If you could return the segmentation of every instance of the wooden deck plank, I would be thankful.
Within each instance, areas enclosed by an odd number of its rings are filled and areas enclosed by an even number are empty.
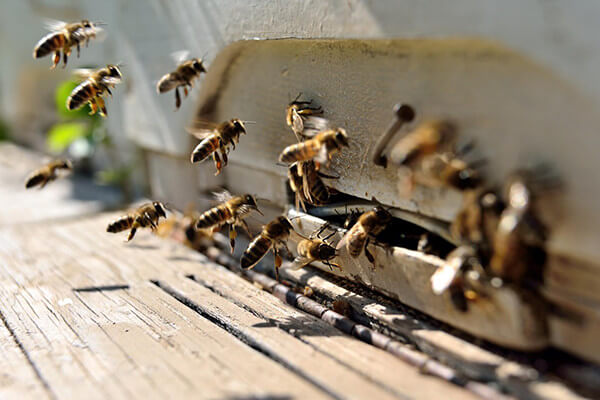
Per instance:
[[[45,259],[50,258],[57,264],[70,266],[62,277],[69,282],[69,286],[83,288],[96,286],[129,284],[134,288],[151,280],[167,282],[179,289],[186,287],[195,296],[202,292],[200,303],[206,308],[207,298],[213,300],[213,311],[227,317],[229,322],[246,335],[269,344],[275,354],[291,365],[298,365],[301,371],[323,387],[335,387],[336,393],[341,390],[345,397],[363,397],[356,395],[374,395],[379,398],[391,397],[428,398],[442,391],[451,398],[463,398],[471,396],[468,392],[435,378],[422,375],[415,369],[387,353],[342,334],[324,322],[292,308],[222,267],[206,262],[204,257],[175,243],[163,241],[145,232],[141,232],[132,243],[122,243],[122,236],[104,233],[105,224],[113,218],[115,214],[104,214],[94,218],[48,226],[30,226],[26,229],[16,227],[9,229],[11,237],[18,237],[31,256]],[[195,274],[204,286],[185,278],[183,274]],[[77,292],[78,297],[98,296],[93,292]],[[44,244],[34,238],[41,236],[48,238]],[[206,286],[218,291],[219,295],[209,290]],[[102,292],[110,296],[114,292]]]
[[[147,281],[132,282],[129,290],[73,292],[76,283],[92,283],[97,279],[104,282],[112,278],[109,265],[99,260],[87,270],[74,260],[85,255],[71,247],[54,246],[52,240],[24,255],[22,245],[27,246],[28,229],[9,229],[10,234],[2,236],[1,256],[5,261],[0,272],[0,309],[58,398],[159,398],[201,395],[205,397],[274,396],[328,398],[323,392],[274,361],[252,349],[221,328],[201,317]],[[62,240],[47,233],[44,237]]]
[[[37,399],[52,399],[51,395],[44,386],[44,384],[36,374],[34,368],[29,362],[14,337],[1,320],[0,322],[0,351],[2,355],[0,358],[0,398],[5,399],[22,399],[26,398]]]

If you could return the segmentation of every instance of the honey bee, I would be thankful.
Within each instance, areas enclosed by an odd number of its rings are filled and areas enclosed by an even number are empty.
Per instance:
[[[279,248],[282,247],[287,250],[286,242],[290,234],[294,229],[289,219],[284,216],[279,216],[264,226],[260,234],[251,241],[248,247],[244,252],[241,258],[241,265],[243,269],[248,269],[252,268],[272,249],[275,256],[275,267],[276,277],[279,282],[279,269],[282,263],[282,258],[279,254]]]
[[[303,142],[297,143],[286,147],[280,155],[279,162],[290,163],[298,161],[306,161],[313,160],[317,172],[320,168],[321,164],[329,164],[334,154],[341,151],[342,147],[348,146],[348,136],[346,132],[342,127],[335,129],[329,129],[320,132],[310,139]]]
[[[51,32],[38,41],[34,48],[33,55],[35,59],[44,57],[53,52],[54,54],[52,69],[56,67],[61,60],[61,50],[63,54],[63,68],[66,67],[68,57],[71,53],[71,48],[76,45],[78,58],[80,55],[80,44],[85,41],[86,47],[91,39],[95,37],[103,30],[99,27],[100,23],[94,23],[87,20],[83,20],[79,22],[69,23],[58,21],[49,21],[46,26]]]
[[[305,126],[305,121],[312,116],[323,113],[322,107],[308,107],[313,101],[304,102],[306,101],[298,101],[298,100],[302,94],[301,92],[286,108],[286,123],[292,130],[296,136],[297,140],[301,141]],[[322,119],[320,120],[327,121]]]
[[[203,161],[212,154],[216,169],[215,175],[219,174],[224,166],[227,165],[230,144],[234,150],[241,134],[246,134],[244,122],[236,118],[231,120],[223,122],[218,125],[213,129],[191,129],[190,133],[202,141],[193,150],[191,156],[191,162],[194,163]]]
[[[420,166],[414,172],[414,180],[418,183],[433,187],[442,186],[449,186],[461,190],[472,189],[478,187],[482,182],[482,178],[480,173],[474,163],[469,163],[453,152],[445,152],[443,153],[435,153],[424,157]]]
[[[60,170],[72,171],[73,167],[70,160],[54,160],[42,167],[32,172],[27,178],[24,186],[28,189],[39,185],[40,189],[44,187],[47,183],[53,181],[59,177],[58,172]]]
[[[448,255],[443,265],[436,270],[430,279],[433,293],[439,296],[448,290],[452,303],[459,311],[466,312],[468,309],[468,302],[476,300],[480,297],[476,289],[476,285],[469,285],[472,281],[483,275],[483,269],[477,256],[477,252],[472,246],[459,246]],[[470,278],[474,279],[467,279],[468,272]]]
[[[79,75],[86,79],[76,87],[71,93],[67,100],[66,105],[67,109],[72,110],[78,109],[89,103],[91,108],[90,115],[94,114],[99,110],[100,116],[107,117],[107,111],[104,100],[102,97],[106,91],[110,95],[112,95],[110,88],[121,82],[122,77],[120,69],[117,65],[108,64],[107,66],[93,71],[82,70],[77,71]]]
[[[217,228],[227,224],[229,225],[229,235],[231,251],[233,254],[237,234],[235,230],[235,226],[242,226],[250,236],[249,227],[243,219],[253,210],[257,211],[259,214],[263,215],[261,211],[259,210],[255,199],[252,195],[248,194],[237,196],[232,196],[227,190],[219,193],[215,193],[215,197],[220,204],[210,209],[199,216],[196,223],[196,229],[204,229]]]
[[[306,212],[305,202],[314,206],[318,206],[326,204],[329,200],[330,196],[330,191],[321,178],[334,179],[338,179],[336,177],[324,174],[316,169],[314,162],[310,161],[305,162],[296,162],[290,165],[288,169],[288,175],[290,187],[295,194],[295,203],[297,210],[300,204]]]
[[[352,258],[357,258],[364,249],[366,258],[373,264],[375,264],[373,255],[368,250],[369,241],[373,239],[384,230],[387,224],[392,220],[392,216],[386,209],[381,206],[376,206],[373,210],[365,212],[359,217],[357,221],[346,233],[340,242],[336,246],[338,250],[345,247]]]
[[[152,230],[156,230],[160,217],[166,218],[165,206],[162,202],[153,202],[145,203],[132,212],[125,215],[116,220],[112,221],[107,227],[107,232],[116,233],[129,229],[131,230],[126,241],[132,240],[138,228],[150,227]]]
[[[314,261],[320,261],[331,268],[335,267],[341,270],[342,269],[340,265],[330,261],[338,255],[338,250],[326,241],[337,232],[333,231],[331,234],[324,238],[320,237],[321,233],[330,225],[325,224],[308,238],[301,239],[297,245],[297,256],[294,260],[293,265],[293,269],[300,269]]]
[[[195,80],[200,77],[201,73],[207,73],[201,58],[195,58],[188,60],[184,60],[189,56],[189,51],[181,51],[171,54],[178,64],[177,68],[172,72],[166,74],[158,81],[156,89],[159,94],[175,89],[175,101],[176,109],[179,109],[181,104],[181,100],[178,88],[182,87],[186,98],[188,94],[188,87],[192,88]]]
[[[538,219],[534,207],[537,194],[534,189],[537,183],[536,178],[527,171],[518,171],[509,177],[505,186],[505,201],[507,205],[500,216],[495,234],[493,238],[493,252],[490,262],[490,269],[491,273],[503,279],[513,282],[522,282],[524,278],[529,277],[541,280],[541,270],[545,261],[544,245],[547,239],[548,233],[546,226]]]
[[[452,144],[456,136],[456,128],[452,123],[445,121],[432,121],[423,123],[400,139],[393,147],[390,153],[390,160],[397,165],[413,166],[425,156],[437,152],[441,152]]]

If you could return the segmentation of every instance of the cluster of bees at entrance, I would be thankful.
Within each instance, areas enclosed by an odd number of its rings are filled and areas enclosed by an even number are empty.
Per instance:
[[[482,161],[468,159],[475,144],[459,145],[457,126],[448,121],[436,120],[423,122],[398,140],[392,141],[402,125],[413,120],[416,112],[409,106],[404,104],[396,109],[397,121],[378,141],[372,157],[374,163],[381,167],[393,166],[406,172],[400,186],[400,195],[409,196],[416,185],[453,188],[463,192],[464,205],[450,226],[451,235],[458,246],[446,256],[444,262],[431,277],[432,292],[439,295],[447,293],[455,307],[462,311],[468,310],[469,303],[485,297],[488,290],[506,283],[524,286],[539,284],[546,258],[545,245],[548,238],[548,229],[538,216],[537,204],[540,196],[557,185],[554,176],[548,176],[543,168],[518,170],[508,176],[502,188],[497,188],[487,183],[481,172]],[[364,254],[371,263],[376,264],[368,245],[378,243],[378,237],[393,220],[392,211],[377,202],[374,208],[347,220],[345,234],[336,245],[329,241],[335,231],[328,235],[323,234],[330,224],[325,224],[307,237],[295,231],[290,219],[282,215],[263,226],[259,234],[254,236],[241,258],[241,268],[251,269],[270,251],[274,252],[276,277],[282,264],[281,250],[289,251],[286,244],[291,235],[297,235],[297,256],[292,263],[299,269],[317,260],[332,268],[343,269],[336,261],[344,250],[352,259]],[[286,107],[285,120],[298,142],[283,149],[278,160],[288,168],[289,185],[295,196],[295,208],[306,210],[306,205],[317,207],[327,204],[334,190],[326,185],[326,180],[338,178],[325,173],[333,158],[352,143],[348,133],[321,116],[323,109],[301,99],[301,94]],[[230,246],[233,254],[238,227],[253,236],[245,220],[254,211],[261,214],[256,197],[250,194],[234,195],[224,191],[215,195],[218,205],[188,219],[186,235],[190,241],[199,231],[209,236],[215,231],[228,226]],[[189,131],[200,140],[191,155],[191,163],[198,163],[212,157],[217,176],[228,163],[228,155],[239,143],[248,122],[234,118],[219,124],[211,124]],[[97,37],[101,31],[100,24],[85,20],[77,23],[54,23],[49,33],[35,47],[33,55],[38,58],[53,54],[53,69],[57,66],[62,58],[64,67],[73,47],[79,57],[81,45]],[[122,80],[121,65],[110,64],[94,71],[75,71],[83,80],[69,96],[66,106],[71,110],[90,104],[90,115],[97,112],[104,117],[108,116],[104,98]],[[188,54],[179,52],[176,57],[179,61],[177,68],[160,79],[157,85],[158,94],[174,90],[176,110],[181,106],[180,87],[188,96],[188,90],[206,69],[201,58],[184,59]],[[113,233],[129,230],[128,242],[140,228],[158,229],[160,217],[166,218],[167,205],[156,201],[142,205],[130,213],[110,223],[106,231]],[[42,187],[73,167],[70,160],[56,160],[31,173],[26,182],[26,187]]]

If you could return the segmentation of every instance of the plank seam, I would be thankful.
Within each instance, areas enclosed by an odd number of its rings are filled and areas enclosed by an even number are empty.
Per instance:
[[[32,369],[37,378],[44,388],[46,392],[51,399],[58,399],[56,395],[51,388],[47,380],[45,379],[40,370],[28,353],[23,344],[17,336],[15,331],[10,325],[4,314],[0,309],[0,318],[3,324],[9,332],[12,338]]]
[[[327,395],[335,399],[340,400],[345,398],[330,388],[316,381],[301,370],[278,355],[271,349],[234,326],[219,318],[217,314],[211,312],[174,289],[157,280],[152,280],[151,282],[181,303],[212,323],[224,330],[249,347],[255,350],[281,365],[288,370],[306,381]]]

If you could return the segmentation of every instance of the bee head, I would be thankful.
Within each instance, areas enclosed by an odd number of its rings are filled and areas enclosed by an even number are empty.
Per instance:
[[[166,213],[163,207],[162,203],[158,202],[153,202],[153,205],[155,209],[159,216],[161,216],[164,218],[166,218]]]
[[[278,223],[287,230],[289,231],[293,230],[293,227],[291,223],[287,217],[283,216],[278,216],[277,219]]]
[[[243,196],[243,203],[255,210],[260,214],[263,215],[261,211],[258,208],[258,206],[256,200],[253,195],[247,194]]]
[[[73,168],[72,162],[69,160],[62,160],[60,166],[61,168],[66,169],[72,170]]]
[[[333,258],[337,255],[337,252],[335,248],[325,243],[320,243],[318,249],[318,254],[320,259],[323,260],[329,260]]]
[[[109,64],[107,67],[110,76],[120,78],[122,77],[119,67],[115,65]]]
[[[233,125],[236,130],[242,132],[240,133],[246,134],[245,126],[243,122],[239,119],[237,118],[233,119],[231,121]]]
[[[85,19],[81,21],[81,25],[85,28],[93,28],[93,25],[89,20]]]
[[[199,58],[195,58],[192,63],[192,68],[199,73],[206,73],[206,70],[201,59]]]
[[[345,129],[341,128],[338,128],[335,135],[335,140],[339,145],[347,147],[349,146],[348,137],[347,133],[346,133]]]
[[[376,206],[373,211],[375,212],[375,215],[377,219],[378,219],[380,223],[386,223],[392,220],[392,215],[382,206]]]

